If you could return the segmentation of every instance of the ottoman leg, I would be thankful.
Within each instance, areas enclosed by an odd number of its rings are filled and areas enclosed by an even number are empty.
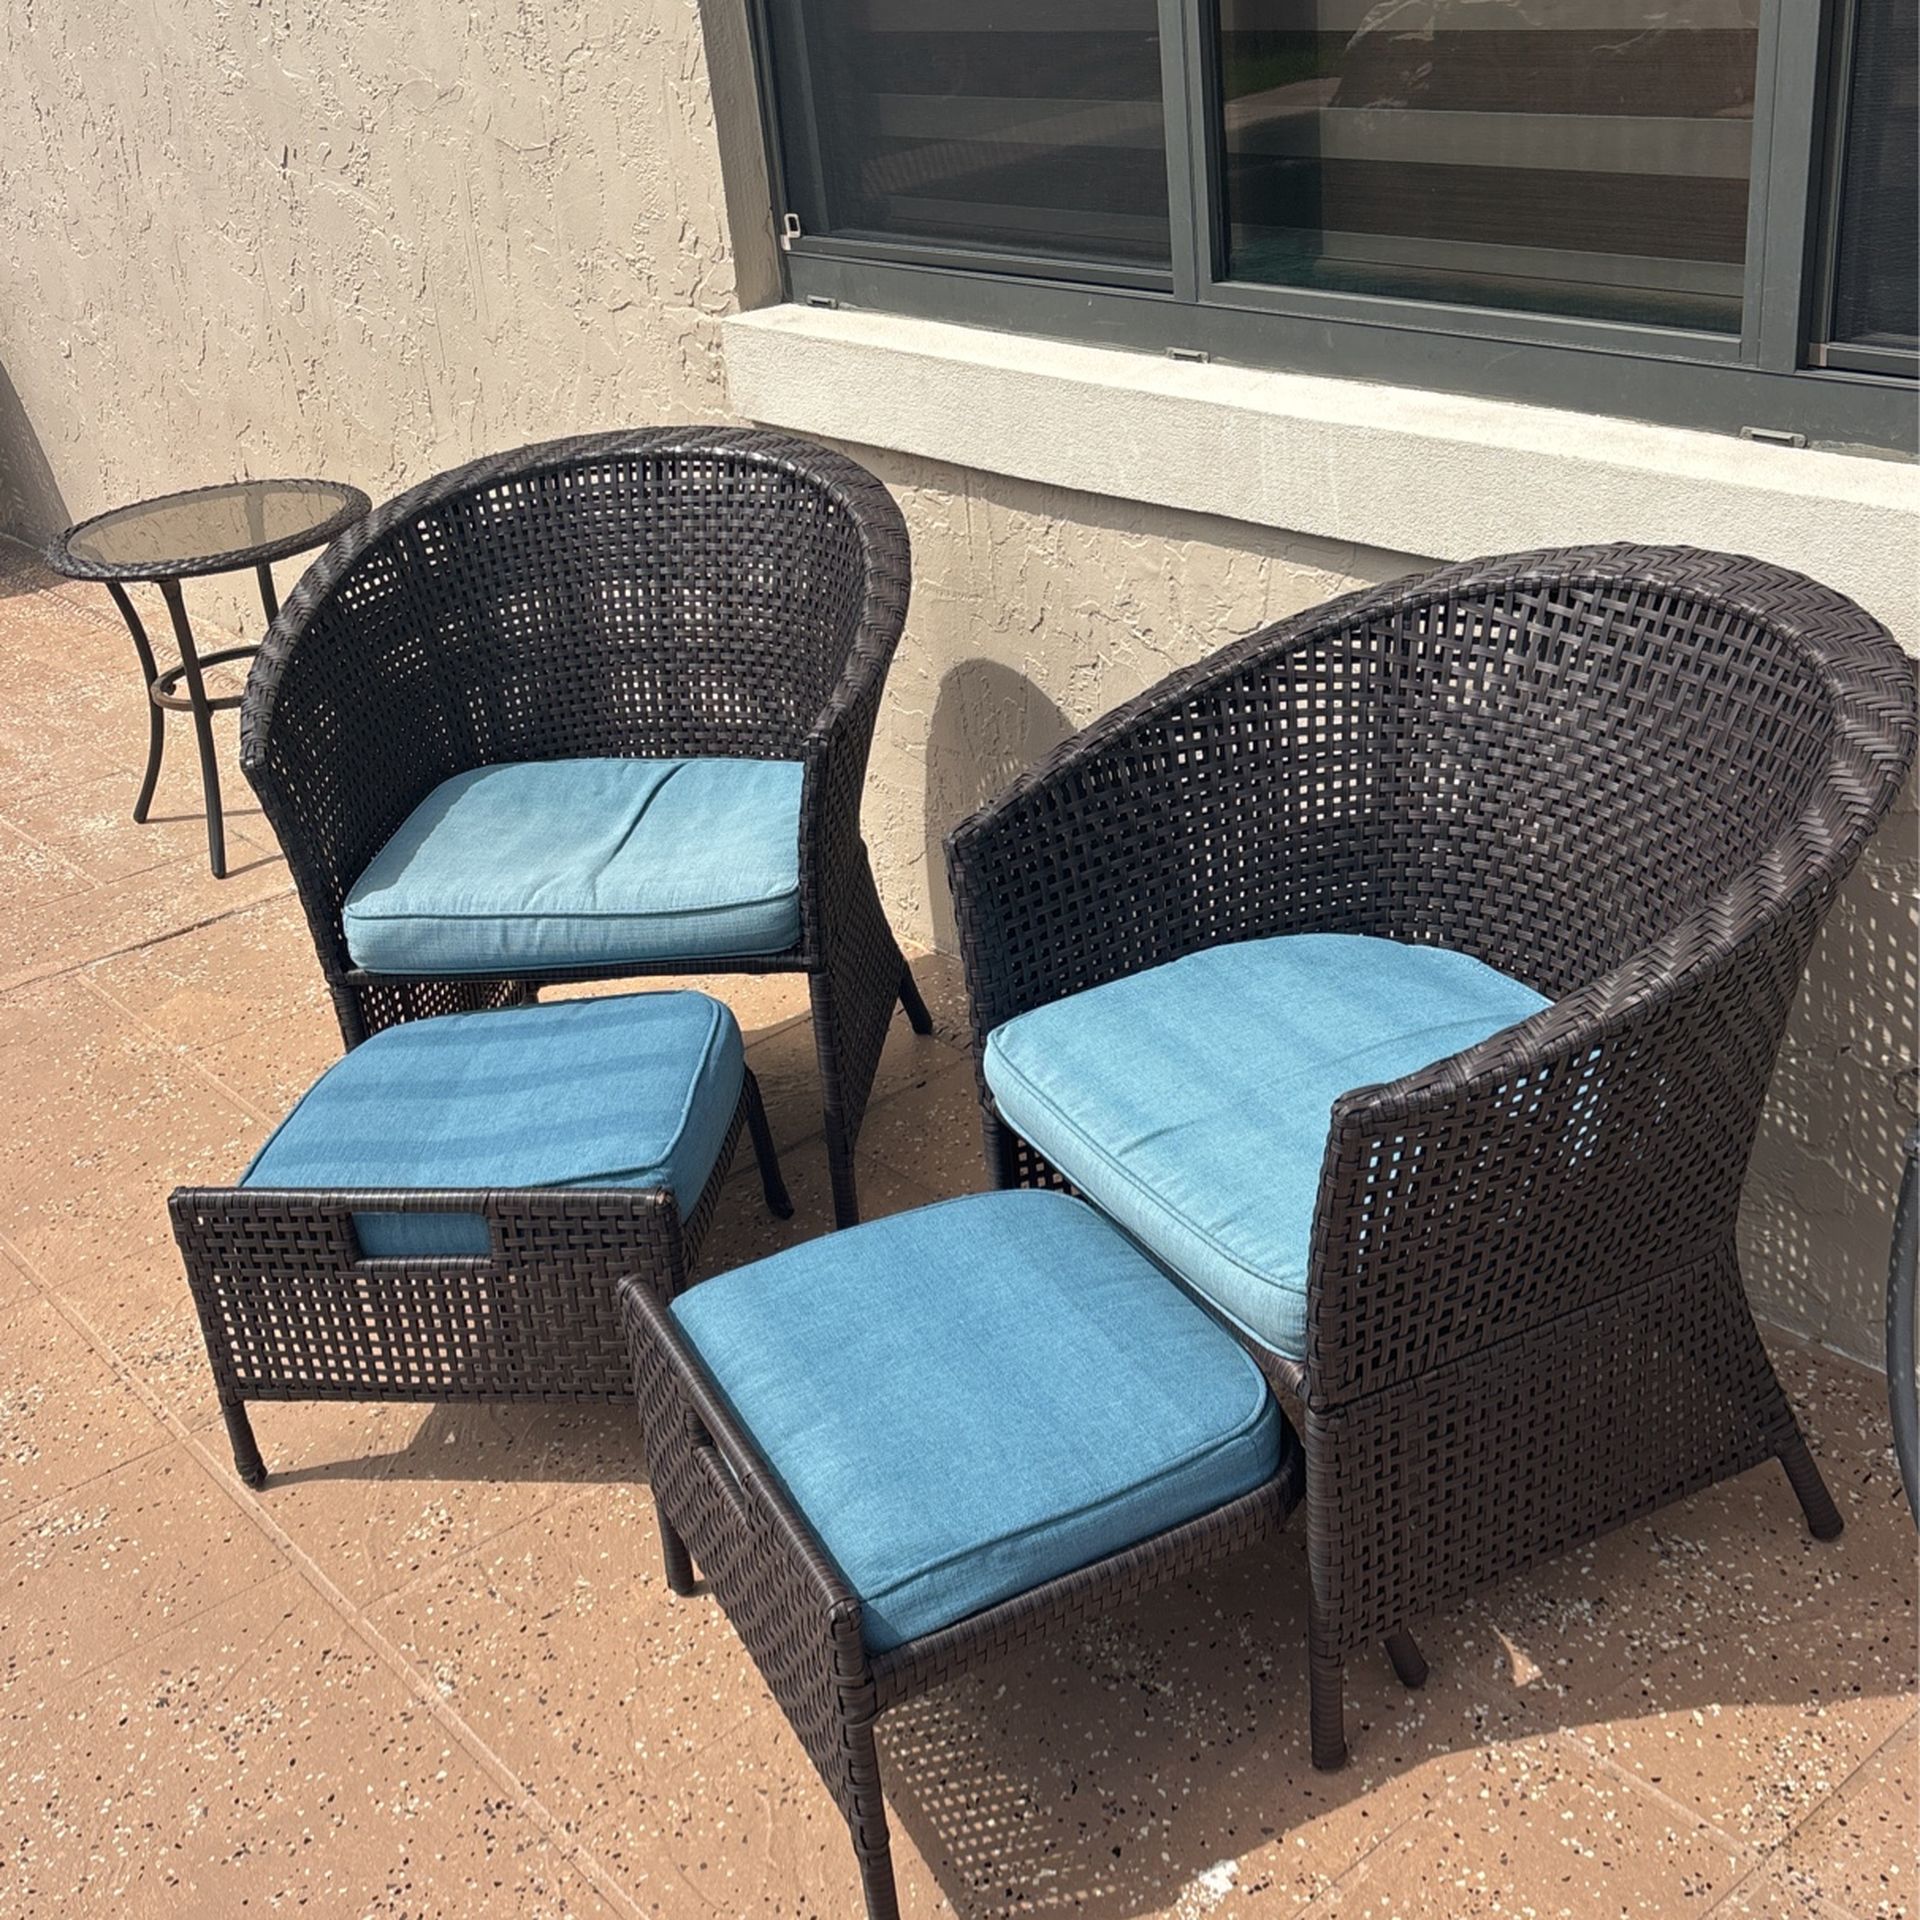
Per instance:
[[[222,1400],[221,1411],[233,1453],[237,1474],[246,1485],[256,1490],[264,1487],[268,1476],[243,1401],[236,1400]]]
[[[780,1169],[774,1143],[757,1080],[749,1069],[745,1075],[745,1095],[748,1126],[759,1170],[766,1204],[775,1217],[785,1219],[792,1217],[794,1209]]]
[[[667,1582],[671,1591],[680,1598],[690,1597],[696,1592],[696,1583],[690,1557],[684,1541],[668,1519],[656,1498],[656,1509]]]
[[[857,1811],[849,1815],[849,1829],[860,1870],[868,1920],[899,1920],[900,1910],[891,1859],[889,1825],[880,1785],[878,1758],[871,1719],[845,1725],[844,1750]]]

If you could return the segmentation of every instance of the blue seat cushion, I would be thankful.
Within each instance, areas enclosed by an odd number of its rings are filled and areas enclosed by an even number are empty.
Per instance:
[[[721,1398],[862,1603],[864,1640],[876,1653],[925,1634],[1228,1502],[1269,1479],[1279,1462],[1284,1424],[1250,1355],[1108,1222],[1064,1194],[1027,1191],[972,1195],[820,1238],[704,1283],[670,1309]]]
[[[1087,1195],[1251,1337],[1280,1354],[1303,1358],[1310,1233],[1333,1101],[1356,1086],[1387,1082],[1478,1042],[1550,1004],[1531,988],[1466,954],[1356,935],[1302,934],[1215,947],[1031,1010],[996,1028],[985,1047],[984,1074],[1001,1117]]]
[[[244,1172],[242,1186],[285,1188],[671,1188],[684,1214],[697,1203],[721,1152],[741,1095],[745,1068],[741,1037],[731,1009],[701,993],[683,991],[585,999],[409,1022],[377,1032],[328,1069],[289,1114]],[[491,1250],[485,1219],[475,1213],[358,1213],[354,1226],[365,1256],[486,1254]]]
[[[799,815],[803,768],[799,763],[735,759],[570,759],[489,766],[447,779],[416,807],[351,888],[342,910],[346,943],[355,964],[371,972],[404,975],[496,974],[778,953],[800,938]]]

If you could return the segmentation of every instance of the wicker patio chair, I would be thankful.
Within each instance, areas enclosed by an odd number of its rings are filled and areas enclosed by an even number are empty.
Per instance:
[[[1300,1431],[1307,1454],[1313,1747],[1319,1766],[1343,1760],[1342,1663],[1378,1637],[1409,1685],[1425,1677],[1407,1626],[1491,1580],[1772,1457],[1781,1461],[1814,1535],[1830,1539],[1842,1525],[1763,1349],[1743,1291],[1734,1235],[1740,1194],[1774,1056],[1815,932],[1840,882],[1892,802],[1915,749],[1914,669],[1876,622],[1840,594],[1760,561],[1692,550],[1601,546],[1483,560],[1346,597],[1257,634],[1166,681],[1082,732],[951,834],[948,848],[992,1170],[1001,1185],[1077,1185],[1003,1121],[985,1075],[989,1037],[1019,1015],[1232,944],[1297,934],[1356,935],[1454,951],[1537,995],[1535,1013],[1443,1058],[1327,1096],[1325,1145],[1303,1171],[1301,1338],[1286,1353],[1250,1342]],[[1234,1038],[1256,1060],[1267,1035],[1249,1023]]]
[[[833,451],[757,430],[674,428],[593,435],[506,452],[440,475],[379,508],[312,566],[272,626],[248,682],[241,720],[241,764],[286,852],[348,1047],[400,1020],[518,1003],[546,983],[641,974],[802,971],[809,981],[837,1219],[856,1219],[854,1145],[895,1003],[922,1034],[932,1026],[880,906],[859,825],[860,802],[875,716],[908,601],[908,539],[895,503],[872,475]],[[671,828],[647,817],[674,778]]]

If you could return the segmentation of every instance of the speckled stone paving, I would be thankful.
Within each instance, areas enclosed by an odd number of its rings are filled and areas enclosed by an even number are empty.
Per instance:
[[[842,1824],[718,1611],[665,1592],[633,1420],[621,1411],[260,1406],[254,1419],[275,1480],[257,1497],[235,1482],[163,1208],[170,1185],[226,1178],[339,1045],[286,874],[226,747],[232,879],[209,878],[191,747],[175,737],[150,826],[130,823],[144,724],[127,637],[103,595],[59,583],[0,542],[0,654],[35,664],[10,679],[0,741],[0,1027],[5,1093],[0,1188],[0,1915],[853,1916],[858,1894]],[[1915,1538],[1899,1499],[1878,1377],[1781,1337],[1774,1348],[1848,1525],[1837,1546],[1811,1542],[1779,1472],[1759,1470],[1421,1625],[1431,1684],[1404,1693],[1380,1656],[1349,1670],[1349,1769],[1317,1776],[1307,1763],[1303,1527],[1201,1587],[1177,1588],[890,1714],[881,1727],[903,1900],[912,1915],[1076,1914],[1123,1920],[1454,1920],[1454,1916],[1889,1916],[1910,1911],[1916,1876]],[[889,1212],[982,1183],[956,968],[933,955],[915,963],[941,1033],[917,1041],[897,1022],[862,1141],[865,1206]],[[826,1228],[829,1203],[802,981],[723,980],[769,1100],[799,1212],[772,1223],[743,1170],[708,1245],[715,1271]]]

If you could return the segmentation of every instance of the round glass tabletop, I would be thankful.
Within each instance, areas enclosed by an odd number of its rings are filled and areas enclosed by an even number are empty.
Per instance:
[[[305,479],[271,479],[237,482],[178,493],[108,511],[68,530],[48,548],[49,564],[66,575],[99,579],[161,579],[224,571],[269,561],[326,543],[366,514],[371,503],[364,491],[342,483]]]

